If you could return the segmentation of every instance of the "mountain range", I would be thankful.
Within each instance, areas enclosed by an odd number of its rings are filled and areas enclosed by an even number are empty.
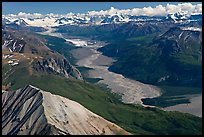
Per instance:
[[[42,27],[51,26],[72,25],[86,25],[84,26],[91,25],[99,25],[117,23],[117,24],[122,23],[133,22],[137,22],[138,24],[142,24],[142,22],[158,22],[169,21],[180,24],[182,23],[186,23],[200,21],[202,25],[202,14],[195,14],[190,15],[185,13],[179,12],[181,13],[175,13],[169,14],[165,16],[155,16],[139,15],[141,16],[128,15],[115,12],[117,13],[105,15],[98,15],[80,14],[76,14],[60,15],[56,16],[52,15],[45,15],[41,17],[24,17],[16,15],[17,16],[3,15],[3,24],[17,24],[21,26],[25,26],[25,25]]]
[[[36,134],[40,135],[97,134],[114,134],[118,135],[125,134],[150,134],[155,135],[162,134],[166,135],[173,134],[202,134],[202,118],[179,112],[169,112],[161,110],[159,108],[188,102],[188,100],[176,97],[180,95],[197,94],[201,94],[202,68],[202,14],[196,14],[176,13],[163,16],[129,15],[119,12],[115,12],[111,14],[78,14],[56,15],[52,14],[46,15],[26,15],[22,16],[10,14],[2,16],[2,116],[2,133],[8,135],[31,135]],[[42,32],[49,31],[49,29],[55,30],[55,32],[70,36],[85,37],[93,40],[106,41],[107,45],[98,49],[102,54],[113,58],[116,60],[107,70],[117,73],[134,80],[157,86],[162,89],[162,96],[155,98],[148,98],[143,100],[144,104],[149,105],[153,105],[157,107],[144,107],[137,104],[126,104],[120,101],[120,96],[113,93],[107,89],[86,81],[77,67],[70,51],[82,47],[77,47],[63,39],[55,36],[42,35],[35,32]]]

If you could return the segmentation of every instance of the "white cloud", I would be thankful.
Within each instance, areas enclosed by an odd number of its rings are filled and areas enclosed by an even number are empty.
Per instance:
[[[32,13],[19,12],[16,16],[16,17],[21,18],[38,18],[43,17],[43,15],[39,13],[34,13],[30,14]],[[15,17],[14,16],[13,14],[9,14],[7,15],[13,17],[11,16]]]
[[[43,15],[39,13],[34,13],[33,16],[36,17],[42,17]]]
[[[164,16],[170,13],[183,12],[187,14],[202,14],[202,4],[193,5],[190,3],[181,3],[176,5],[174,4],[169,4],[162,6],[163,5],[159,5],[155,7],[146,7],[142,8],[124,9],[118,9],[113,7],[109,7],[111,8],[107,10],[93,11],[89,11],[85,14],[74,14],[71,12],[65,15],[62,15],[50,13],[45,15],[43,15],[39,13],[35,13],[31,14],[32,13],[27,13],[21,12],[16,15],[12,14],[5,15],[11,17],[28,18],[28,17],[33,18],[39,18],[45,16],[60,17],[64,16],[69,17],[76,16],[83,17],[89,15],[87,16],[104,15],[115,15],[117,12],[117,14],[130,15],[144,15],[151,16],[160,15]]]
[[[202,4],[198,4],[195,6],[195,10],[194,13],[202,13]]]
[[[21,17],[29,16],[31,14],[29,13],[20,12],[19,14],[18,12],[18,16]]]
[[[112,7],[108,10],[102,11],[104,10],[98,11],[89,11],[88,14],[93,16],[94,15],[111,15],[117,13],[121,14],[119,13],[130,15],[145,15],[149,16],[160,15],[166,15],[170,13],[183,12],[187,14],[197,13],[202,14],[202,4],[193,5],[190,3],[181,3],[176,5],[172,4],[168,4],[165,6],[159,5],[155,7],[146,7],[142,8],[124,9],[117,9],[113,7]]]
[[[165,8],[166,8],[167,13],[172,13],[181,12],[181,10],[178,5],[167,4]]]
[[[12,14],[8,14],[8,16],[12,17],[16,17],[18,15]]]
[[[161,5],[157,5],[159,6],[156,6],[155,11],[155,15],[166,15],[167,13],[166,8]]]

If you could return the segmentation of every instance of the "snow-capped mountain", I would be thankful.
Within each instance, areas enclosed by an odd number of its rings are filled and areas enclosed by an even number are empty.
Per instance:
[[[169,14],[166,16],[166,20],[172,21],[176,23],[179,23],[189,20],[189,18],[192,16],[184,13],[178,12],[179,13]]]
[[[2,18],[2,25],[8,24],[11,23],[8,19],[4,18]]]
[[[95,13],[89,12],[85,14],[76,14],[70,13],[65,15],[53,14],[48,14],[44,15],[40,14],[39,15],[35,13],[33,14],[27,14],[23,13],[15,15],[11,14],[5,15],[4,14],[2,20],[4,24],[9,24],[13,23],[22,26],[33,26],[44,27],[51,26],[49,27],[64,25],[96,25],[111,24],[115,23],[116,24],[120,23],[135,22],[154,22],[165,21],[169,21],[173,23],[189,23],[193,21],[202,20],[202,14],[191,14],[184,12],[178,12],[165,15],[136,15],[129,13],[128,15],[125,11],[123,12],[119,10],[120,11],[119,13],[117,9],[111,8],[112,9],[108,10],[107,9],[108,13]]]
[[[118,14],[111,16],[109,16],[107,17],[102,20],[101,23],[114,23],[125,22],[124,17],[121,15],[116,15]]]
[[[21,26],[27,26],[29,24],[22,19],[18,19],[13,22],[14,23]]]

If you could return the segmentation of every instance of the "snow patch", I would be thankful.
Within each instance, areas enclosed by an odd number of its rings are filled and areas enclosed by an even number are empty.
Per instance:
[[[185,30],[198,31],[202,31],[202,28],[194,27],[184,27],[180,29]]]
[[[68,42],[71,42],[72,43],[76,46],[82,47],[87,46],[88,46],[88,43],[87,42],[80,39],[64,39]]]

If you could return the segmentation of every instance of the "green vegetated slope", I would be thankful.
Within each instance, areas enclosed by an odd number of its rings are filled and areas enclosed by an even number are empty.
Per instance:
[[[175,85],[175,84],[180,86],[189,84],[192,86],[201,87],[201,68],[202,60],[200,59],[201,55],[199,52],[201,51],[201,44],[197,41],[193,43],[186,43],[185,45],[181,43],[173,43],[175,41],[162,38],[154,41],[151,39],[151,36],[144,36],[142,37],[129,38],[126,40],[120,41],[116,41],[100,49],[105,55],[114,57],[119,60],[113,64],[110,68],[110,70],[115,72],[124,74],[128,77],[138,80],[145,83],[162,85],[163,84]],[[162,82],[158,82],[160,78],[169,75],[170,75],[170,78]],[[180,46],[177,52],[176,46]],[[172,45],[176,45],[175,47]]]
[[[6,79],[2,84],[4,85],[11,82],[11,86],[10,90],[15,90],[23,87],[28,84],[33,85],[41,89],[70,99],[78,102],[90,110],[99,115],[115,123],[123,128],[128,131],[134,134],[202,134],[202,119],[189,114],[185,114],[177,112],[167,112],[154,108],[145,108],[139,105],[131,105],[125,104],[119,101],[120,98],[106,90],[93,85],[88,83],[84,81],[71,80],[58,76],[51,74],[45,74],[37,72],[33,70],[32,74],[29,73],[28,66],[26,62],[19,64],[21,65],[15,67],[15,72]],[[3,74],[8,70],[8,65],[2,66]]]
[[[162,107],[169,106],[182,103],[187,103],[190,101],[188,99],[184,99],[168,101],[173,98],[172,96],[180,95],[195,94],[199,94],[203,91],[201,90],[202,72],[202,60],[201,45],[199,38],[200,33],[196,32],[186,31],[184,32],[177,28],[172,28],[163,35],[162,37],[156,38],[156,35],[149,35],[137,37],[128,38],[122,41],[117,40],[99,50],[104,54],[108,56],[116,58],[118,61],[108,68],[110,69],[108,70],[118,73],[122,74],[127,77],[133,79],[140,81],[144,83],[151,84],[158,86],[162,89],[163,95],[159,97],[151,99],[144,99],[145,104],[149,104],[158,106]],[[178,35],[183,34],[180,39]],[[187,39],[188,35],[192,38]],[[168,92],[173,94],[165,94]]]
[[[142,82],[159,86],[162,90],[163,94],[162,96],[154,99],[147,99],[152,101],[150,102],[156,102],[157,106],[163,107],[183,103],[187,103],[190,101],[187,99],[174,100],[168,101],[173,96],[180,95],[193,94],[197,94],[201,93],[202,65],[201,60],[202,56],[201,51],[201,33],[192,31],[184,31],[177,27],[169,25],[170,26],[156,26],[146,25],[138,27],[133,25],[128,24],[120,25],[112,24],[98,27],[94,26],[89,29],[86,27],[78,27],[76,33],[75,32],[76,27],[72,27],[68,26],[64,28],[60,28],[59,31],[63,31],[75,35],[80,35],[89,37],[93,37],[93,33],[95,35],[94,39],[103,40],[112,43],[100,49],[105,55],[116,58],[118,61],[113,64],[109,69],[110,70],[125,75],[125,76]],[[163,77],[170,77],[163,81],[158,81]],[[173,94],[165,94],[168,92]]]
[[[174,105],[182,103],[188,103],[189,101],[188,99],[176,100],[168,101],[173,98],[172,96],[180,95],[195,94],[200,94],[202,91],[201,85],[202,73],[202,68],[201,61],[199,62],[194,57],[192,62],[191,60],[191,64],[184,63],[184,61],[180,61],[179,59],[175,59],[176,57],[181,55],[176,55],[173,57],[162,57],[158,54],[161,52],[157,47],[141,46],[140,43],[136,42],[139,45],[134,45],[129,42],[125,42],[121,44],[112,44],[108,45],[100,50],[106,55],[116,58],[118,61],[113,64],[113,65],[109,67],[109,70],[117,73],[122,74],[127,77],[133,79],[146,83],[156,85],[162,89],[162,96],[156,98],[150,99],[145,99],[145,104],[155,105],[162,107]],[[167,76],[172,76],[164,81],[158,82],[161,77],[165,77]],[[186,59],[186,57],[182,57],[182,59]],[[170,92],[172,94],[166,94]]]
[[[62,38],[55,37],[53,36],[43,35],[37,34],[41,37],[45,38],[47,42],[47,46],[52,50],[56,51],[62,55],[69,60],[71,64],[74,64],[76,60],[73,58],[70,52],[67,51],[69,51],[78,48],[75,46],[70,45],[72,44],[64,43],[67,41]]]
[[[58,27],[58,32],[81,36],[89,37],[94,39],[107,41],[110,44],[98,50],[104,53],[104,55],[112,57],[118,60],[108,69],[111,71],[122,74],[126,77],[143,82],[144,83],[156,85],[162,89],[163,95],[157,98],[143,100],[147,104],[156,105],[160,107],[169,106],[182,103],[188,103],[190,99],[168,100],[177,95],[200,94],[201,92],[202,70],[202,45],[201,32],[191,31],[184,31],[176,25],[171,23],[167,24],[163,23],[156,25],[146,23],[142,26],[138,26],[133,23],[128,23],[126,24],[113,24],[98,26],[85,26],[81,27],[71,26],[62,26]],[[173,93],[170,96],[167,92]],[[181,27],[185,27],[185,25]]]

